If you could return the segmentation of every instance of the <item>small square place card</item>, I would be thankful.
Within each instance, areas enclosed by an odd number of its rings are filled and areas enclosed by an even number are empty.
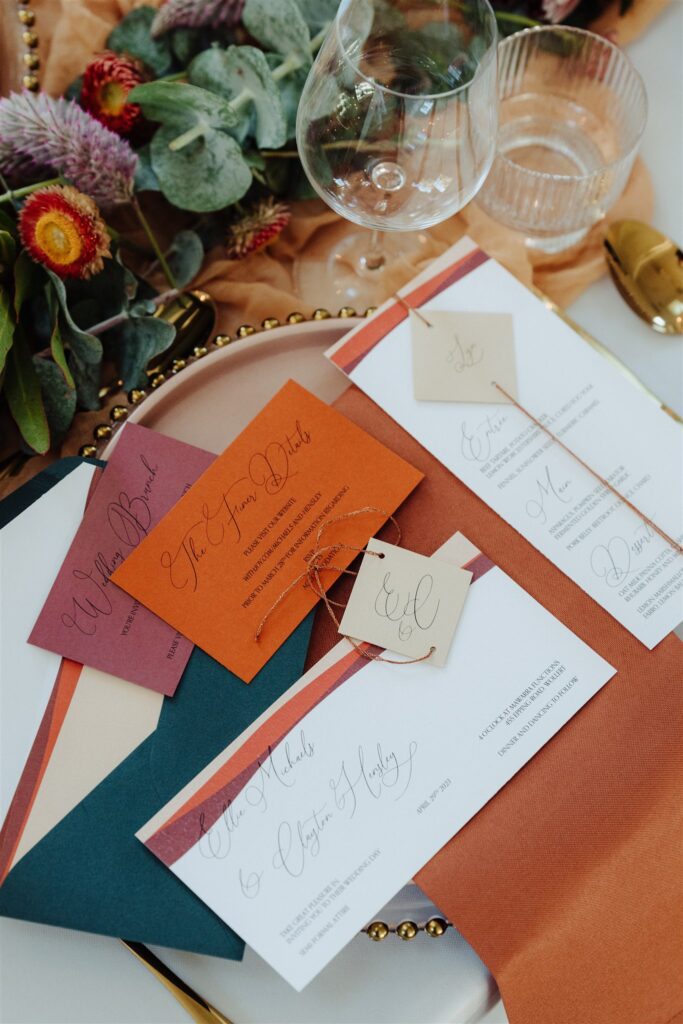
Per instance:
[[[424,658],[427,664],[441,668],[445,665],[459,618],[462,611],[473,573],[453,565],[372,538],[369,542],[340,625],[340,634],[362,640],[403,655],[412,661]]]
[[[410,314],[414,393],[417,400],[495,403],[506,403],[507,399],[491,384],[494,380],[512,395],[517,397],[517,379],[514,342],[513,319],[511,314],[425,310],[421,315],[413,310]]]

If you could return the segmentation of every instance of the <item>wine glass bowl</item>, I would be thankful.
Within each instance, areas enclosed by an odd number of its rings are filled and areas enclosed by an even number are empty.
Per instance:
[[[487,0],[469,3],[443,0],[342,0],[336,19],[320,51],[303,90],[297,118],[297,142],[303,166],[316,192],[341,216],[367,228],[405,232],[425,229],[453,215],[471,199],[485,178],[493,158],[497,125],[496,78],[496,21]]]

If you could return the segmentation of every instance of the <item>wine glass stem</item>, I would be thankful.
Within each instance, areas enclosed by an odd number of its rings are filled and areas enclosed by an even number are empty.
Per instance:
[[[383,233],[376,229],[374,229],[371,234],[368,250],[365,255],[363,261],[365,268],[369,270],[378,270],[385,264],[385,258],[382,247]]]

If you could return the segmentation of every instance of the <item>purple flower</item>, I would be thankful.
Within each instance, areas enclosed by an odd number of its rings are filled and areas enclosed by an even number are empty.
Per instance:
[[[214,27],[221,25],[232,27],[238,23],[242,15],[245,0],[166,0],[159,9],[152,23],[151,32],[156,37],[176,27],[200,27],[208,24]]]
[[[0,170],[12,179],[43,173],[48,168],[62,175],[103,207],[127,201],[131,198],[138,158],[128,143],[102,125],[72,101],[52,98],[43,93],[35,95],[27,91],[0,99]]]

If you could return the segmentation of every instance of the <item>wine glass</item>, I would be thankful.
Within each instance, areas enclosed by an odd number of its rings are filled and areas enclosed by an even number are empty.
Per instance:
[[[298,269],[299,294],[319,296],[326,285],[331,299],[358,308],[376,304],[385,296],[389,279],[397,286],[396,277],[390,274],[391,264],[403,259],[406,279],[428,240],[422,231],[454,215],[477,193],[493,161],[497,129],[496,20],[488,0],[343,0],[306,81],[297,112],[297,143],[302,165],[315,191],[337,214],[373,232],[357,232],[335,247],[323,268],[302,262]]]

